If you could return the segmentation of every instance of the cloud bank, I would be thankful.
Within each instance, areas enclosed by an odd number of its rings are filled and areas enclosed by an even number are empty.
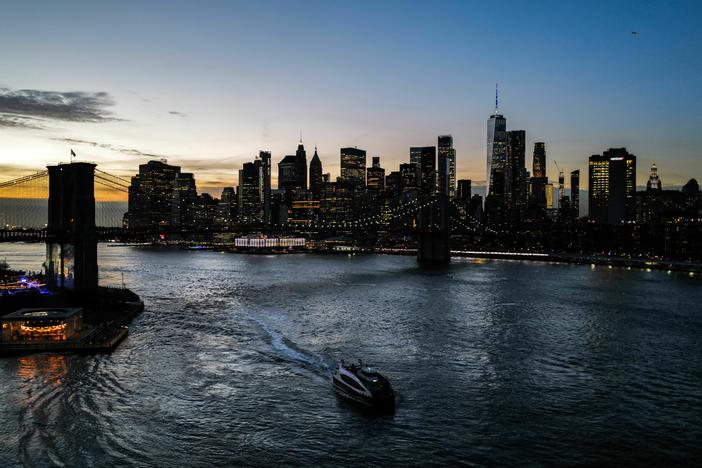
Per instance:
[[[116,104],[111,95],[105,92],[85,92],[81,91],[63,92],[25,89],[17,90],[6,88],[0,88],[0,127],[43,129],[42,120],[94,123],[98,123],[118,120],[109,109]]]

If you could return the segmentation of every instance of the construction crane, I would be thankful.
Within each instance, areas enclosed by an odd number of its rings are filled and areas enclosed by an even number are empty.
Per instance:
[[[554,163],[558,171],[559,195],[559,208],[562,208],[565,195],[564,178],[564,173],[560,168],[555,160],[554,159]]]

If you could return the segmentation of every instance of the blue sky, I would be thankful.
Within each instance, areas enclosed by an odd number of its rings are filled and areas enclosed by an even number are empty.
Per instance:
[[[339,147],[356,145],[380,157],[387,171],[408,159],[409,146],[435,145],[437,134],[452,133],[457,147],[459,177],[485,180],[486,121],[494,107],[494,83],[500,82],[500,107],[510,129],[526,129],[529,148],[526,161],[530,167],[533,141],[546,141],[550,177],[555,177],[554,158],[565,170],[586,169],[586,158],[611,146],[625,146],[639,157],[639,183],[646,179],[650,162],[656,160],[664,186],[679,185],[691,177],[702,178],[702,38],[699,29],[702,13],[701,2],[471,2],[312,2],[135,2],[2,2],[0,43],[0,178],[7,179],[64,159],[72,147],[82,159],[96,160],[101,168],[124,176],[136,173],[137,165],[157,156],[195,172],[199,188],[216,191],[224,185],[236,185],[237,170],[261,149],[272,150],[274,163],[295,150],[300,131],[308,151],[318,144],[325,171],[338,175]]]

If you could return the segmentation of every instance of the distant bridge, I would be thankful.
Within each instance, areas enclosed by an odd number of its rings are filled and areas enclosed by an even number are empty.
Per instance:
[[[8,238],[13,236],[18,239],[35,238],[42,235],[38,232],[46,226],[48,219],[48,170],[42,170],[18,178],[0,183],[0,228],[6,231],[18,230],[23,233],[0,234],[0,237]],[[129,180],[95,168],[95,178],[94,176],[96,205],[96,225],[100,227],[120,227],[122,223],[122,218],[127,209],[128,190],[130,184]]]
[[[94,178],[96,206],[95,215],[97,240],[148,241],[160,238],[173,239],[195,237],[203,240],[218,233],[239,233],[249,231],[275,232],[286,231],[349,232],[364,232],[376,230],[389,220],[413,220],[414,225],[410,230],[418,235],[419,242],[418,257],[421,263],[446,263],[450,257],[449,238],[451,234],[496,235],[501,234],[468,215],[462,222],[456,215],[458,211],[454,203],[445,196],[423,196],[395,207],[391,211],[340,222],[314,221],[294,221],[288,224],[265,226],[208,226],[202,227],[158,226],[136,229],[122,229],[122,218],[127,209],[127,202],[130,182],[126,179],[95,168]],[[15,179],[0,183],[0,242],[51,241],[45,228],[47,222],[48,176],[48,170],[43,170]]]

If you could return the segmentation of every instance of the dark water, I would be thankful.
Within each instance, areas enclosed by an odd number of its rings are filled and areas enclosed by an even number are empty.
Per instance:
[[[240,256],[209,252],[153,251],[101,246],[102,272],[106,282],[119,283],[120,271],[146,302],[146,311],[131,325],[129,339],[111,356],[39,355],[0,360],[0,465],[135,466],[312,464],[319,465],[560,465],[612,463],[653,466],[702,463],[702,281],[698,277],[652,272],[519,262],[474,262],[457,260],[446,272],[420,272],[411,257]],[[395,416],[373,417],[337,401],[327,381],[329,366],[340,356],[365,358],[387,372],[400,398]],[[3,245],[0,250],[12,265],[36,268],[43,251],[42,245]]]

